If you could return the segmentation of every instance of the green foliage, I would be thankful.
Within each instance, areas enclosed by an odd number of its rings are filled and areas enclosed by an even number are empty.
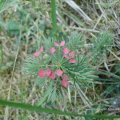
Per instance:
[[[51,0],[51,15],[52,21],[53,33],[53,37],[55,35],[57,27],[57,23],[56,12],[56,0]]]
[[[117,68],[120,68],[118,67],[116,68],[115,72],[116,73],[105,71],[99,71],[98,74],[105,77],[107,79],[101,79],[103,78],[99,79],[103,84],[105,84],[106,87],[103,93],[101,94],[106,97],[110,95],[114,96],[118,96],[119,95],[120,85],[120,79],[119,74],[117,70],[119,70]]]
[[[7,71],[12,69],[13,62],[9,61],[11,62],[7,62],[6,64],[0,64],[0,75],[5,74]]]
[[[67,38],[65,47],[66,47],[72,51],[76,51],[76,61],[78,61],[74,64],[70,64],[69,62],[70,61],[63,58],[62,53],[63,52],[61,47],[55,48],[57,49],[54,55],[50,55],[49,50],[50,48],[54,47],[54,41],[56,41],[55,39],[51,40],[51,38],[42,38],[45,40],[38,43],[36,48],[40,49],[40,45],[41,43],[43,47],[44,45],[44,53],[43,53],[37,58],[36,58],[33,56],[28,56],[23,66],[23,72],[27,73],[33,76],[35,81],[37,85],[43,88],[44,92],[45,93],[41,96],[43,97],[38,104],[40,105],[41,104],[46,101],[47,102],[51,101],[52,102],[57,101],[66,95],[67,93],[66,89],[62,88],[60,84],[61,84],[60,81],[62,81],[58,78],[55,80],[51,80],[47,78],[39,78],[38,75],[37,75],[40,69],[46,70],[49,66],[52,70],[61,69],[65,72],[63,73],[67,74],[69,76],[70,84],[71,82],[70,86],[71,92],[75,90],[71,89],[73,85],[74,87],[75,85],[79,86],[81,88],[89,88],[93,86],[93,80],[96,80],[97,78],[96,72],[95,71],[95,67],[93,67],[91,63],[93,63],[96,61],[99,62],[98,59],[99,57],[99,59],[103,57],[103,55],[107,53],[107,49],[111,47],[112,42],[112,38],[110,34],[108,33],[104,33],[100,34],[96,40],[92,43],[94,47],[89,51],[88,55],[81,54],[81,50],[84,50],[85,42],[85,41],[81,35],[77,33],[74,32]],[[94,55],[89,56],[89,53],[91,53]]]
[[[93,80],[97,78],[97,76],[95,76],[95,71],[92,67],[92,65],[91,67],[88,61],[88,58],[84,56],[79,56],[77,62],[77,64],[69,64],[69,65],[65,63],[64,62],[64,66],[63,64],[64,68],[66,71],[71,77],[73,81],[73,83],[77,83],[79,86],[87,88],[87,87],[91,87],[90,85],[93,81]]]
[[[103,58],[105,54],[106,55],[108,47],[110,49],[113,42],[113,38],[111,34],[106,32],[102,33],[101,33],[93,43],[94,48],[93,46],[91,51],[92,51],[93,62],[95,63],[99,63],[98,62],[100,63],[101,58]]]
[[[79,49],[84,47],[85,41],[82,35],[76,32],[72,32],[68,38],[69,42],[68,43],[68,47],[75,50],[79,50]]]
[[[120,74],[120,65],[117,65],[115,68],[115,72],[116,74]]]
[[[0,18],[0,30],[4,30],[6,26],[5,22]]]
[[[2,44],[0,42],[0,66],[3,62],[3,53]]]
[[[84,41],[80,35],[76,33],[72,33],[70,37],[68,37],[68,41],[66,41],[66,43],[65,47],[67,47],[72,51],[76,51],[76,61],[78,61],[74,64],[70,64],[68,59],[63,58],[63,48],[61,47],[56,48],[56,51],[58,51],[53,54],[55,55],[50,55],[49,50],[50,48],[54,47],[54,40],[52,41],[51,42],[50,38],[43,38],[44,40],[44,42],[38,44],[42,44],[44,47],[44,53],[43,53],[37,58],[36,58],[33,56],[28,56],[26,59],[24,64],[23,65],[23,73],[27,73],[33,76],[35,81],[36,81],[37,85],[43,88],[44,88],[45,93],[42,96],[44,97],[40,100],[39,104],[41,104],[46,101],[48,102],[50,101],[52,102],[57,101],[66,95],[66,89],[62,88],[60,84],[61,84],[61,80],[58,78],[55,80],[51,80],[47,78],[39,78],[38,75],[37,75],[40,69],[46,70],[49,66],[52,70],[61,69],[62,69],[67,76],[68,74],[71,85],[69,86],[70,88],[76,84],[80,87],[82,88],[86,88],[91,86],[89,85],[92,84],[94,79],[96,79],[95,70],[89,63],[88,57],[83,55],[81,55],[79,54],[80,50],[79,49],[83,48],[84,44]],[[38,49],[41,47],[38,45],[39,46]],[[73,91],[72,89],[71,91]]]
[[[43,65],[43,67],[47,64],[44,64],[44,61],[40,61],[39,59],[34,59],[34,57],[32,56],[28,56],[26,60],[25,61],[24,65],[23,66],[23,70],[22,68],[23,74],[25,71],[26,74],[35,75],[37,75],[35,74],[39,71],[40,67],[41,69]],[[38,63],[39,63],[39,64],[38,65]]]
[[[9,8],[9,7],[14,6],[16,5],[14,4],[16,4],[18,0],[0,0],[0,13],[1,13]]]
[[[6,24],[6,30],[7,30],[9,34],[13,34],[13,35],[17,34],[18,35],[20,30],[19,27],[18,23],[16,21],[10,20],[12,21],[8,20],[10,21]]]

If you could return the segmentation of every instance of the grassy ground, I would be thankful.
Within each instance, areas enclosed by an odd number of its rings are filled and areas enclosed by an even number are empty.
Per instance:
[[[0,98],[16,101],[24,102],[33,104],[38,102],[41,97],[42,90],[37,86],[35,84],[31,77],[24,74],[21,71],[23,63],[26,57],[31,54],[35,51],[35,47],[36,41],[40,41],[40,36],[51,36],[50,32],[52,27],[51,24],[50,2],[46,0],[30,0],[32,1],[26,0],[4,0],[6,1],[1,1],[0,10],[0,64]],[[113,49],[109,51],[109,54],[99,66],[98,64],[98,69],[100,69],[115,73],[116,69],[119,70],[119,60],[120,62],[119,54],[120,44],[119,40],[120,34],[120,25],[119,21],[120,11],[120,1],[118,0],[82,0],[81,1],[77,0],[71,2],[68,0],[65,1],[61,0],[57,0],[57,14],[58,28],[58,32],[64,35],[72,33],[74,30],[84,35],[86,41],[88,42],[92,38],[96,38],[98,34],[103,31],[108,31],[112,33],[114,37]],[[96,106],[95,114],[101,112],[100,108],[104,106],[105,108],[102,112],[116,115],[119,112],[115,110],[111,112],[106,109],[110,105],[114,102],[118,105],[120,105],[119,98],[119,93],[120,87],[119,81],[116,80],[119,75],[118,71],[117,77],[112,78],[107,76],[100,75],[100,78],[115,79],[111,81],[111,85],[107,85],[107,81],[104,85],[104,81],[100,81],[100,84],[95,86],[90,90],[85,89],[84,91],[80,90],[75,92],[72,96],[72,103],[68,102],[66,105],[66,110],[75,112],[86,113],[88,109],[91,109],[91,106]],[[0,107],[0,119],[3,120],[50,120],[54,119],[59,120],[82,120],[82,118],[76,118],[66,117],[51,115],[31,113],[13,109],[7,108],[9,107],[4,108]],[[61,103],[56,108],[62,109]]]

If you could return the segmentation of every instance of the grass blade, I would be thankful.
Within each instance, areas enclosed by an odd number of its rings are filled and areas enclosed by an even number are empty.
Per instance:
[[[33,112],[39,112],[48,113],[55,114],[64,115],[73,116],[77,116],[80,114],[75,113],[62,111],[54,109],[42,108],[44,107],[37,106],[33,105],[35,106],[29,104],[21,103],[12,102],[4,100],[0,100],[0,106],[5,106],[3,107],[8,106],[14,108],[25,110],[27,110]]]
[[[102,118],[107,119],[120,118],[120,116],[108,115],[102,114],[104,115],[82,115],[77,113],[71,112],[62,111],[54,109],[42,108],[44,107],[37,106],[33,105],[35,106],[29,104],[21,103],[12,102],[4,100],[1,100],[0,98],[0,106],[5,106],[3,107],[8,106],[14,108],[25,110],[27,110],[33,112],[37,112],[41,113],[39,112],[46,113],[55,114],[67,116],[74,116],[85,117],[96,118],[100,119],[100,118],[104,119]]]
[[[52,26],[53,30],[52,33],[53,31],[53,36],[54,36],[56,32],[57,26],[56,13],[56,0],[51,0],[51,12]]]

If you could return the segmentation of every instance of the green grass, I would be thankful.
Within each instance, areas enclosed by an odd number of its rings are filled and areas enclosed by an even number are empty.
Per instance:
[[[93,118],[97,119],[95,118],[100,119],[107,119],[120,118],[120,116],[116,115],[118,116],[111,115],[107,115],[103,114],[101,115],[97,114],[99,115],[95,115],[89,114],[91,115],[87,114],[89,115],[83,115],[78,113],[70,112],[62,111],[54,109],[42,108],[44,107],[37,106],[33,105],[35,106],[29,104],[21,103],[12,102],[10,101],[0,100],[0,105],[3,106],[8,106],[14,108],[23,110],[27,110],[31,112],[43,113],[56,114],[66,116],[72,116],[70,117],[74,116],[72,117],[77,116],[79,116],[79,118],[85,117],[86,119],[90,118],[88,119],[95,119]]]

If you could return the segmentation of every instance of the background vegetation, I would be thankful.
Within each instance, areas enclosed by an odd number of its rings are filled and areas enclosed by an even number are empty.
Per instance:
[[[85,56],[90,56],[91,59],[86,58],[92,65],[98,73],[95,74],[99,77],[96,77],[90,86],[89,83],[83,86],[76,89],[72,92],[68,91],[67,97],[65,97],[62,105],[60,100],[57,104],[49,102],[42,104],[42,107],[54,108],[78,113],[83,114],[100,114],[119,115],[119,110],[115,109],[120,107],[120,99],[119,95],[120,87],[120,67],[119,63],[120,59],[119,57],[120,55],[119,51],[120,47],[120,25],[119,21],[120,11],[120,0],[80,0],[56,0],[56,9],[51,3],[50,1],[46,0],[0,0],[0,84],[0,98],[12,101],[18,101],[24,103],[35,104],[39,104],[43,94],[43,89],[39,88],[32,76],[26,75],[26,71],[23,72],[23,65],[25,62],[26,58],[34,53],[39,46],[38,45],[42,43],[46,40],[49,41],[45,44],[49,44],[52,39],[60,40],[61,39],[80,42],[78,47],[81,53]],[[0,119],[9,120],[13,119],[16,120],[45,120],[49,119],[68,120],[80,120],[84,119],[88,120],[91,118],[79,117],[75,117],[46,114],[44,113],[31,113],[27,111],[18,110],[6,107],[0,107]],[[51,7],[57,10],[55,15],[54,10],[52,13]],[[78,40],[79,36],[82,36],[82,41]],[[77,39],[72,39],[73,35]],[[57,25],[56,23],[56,19],[57,17]],[[74,47],[73,43],[71,47]],[[82,64],[86,66],[86,63]]]

